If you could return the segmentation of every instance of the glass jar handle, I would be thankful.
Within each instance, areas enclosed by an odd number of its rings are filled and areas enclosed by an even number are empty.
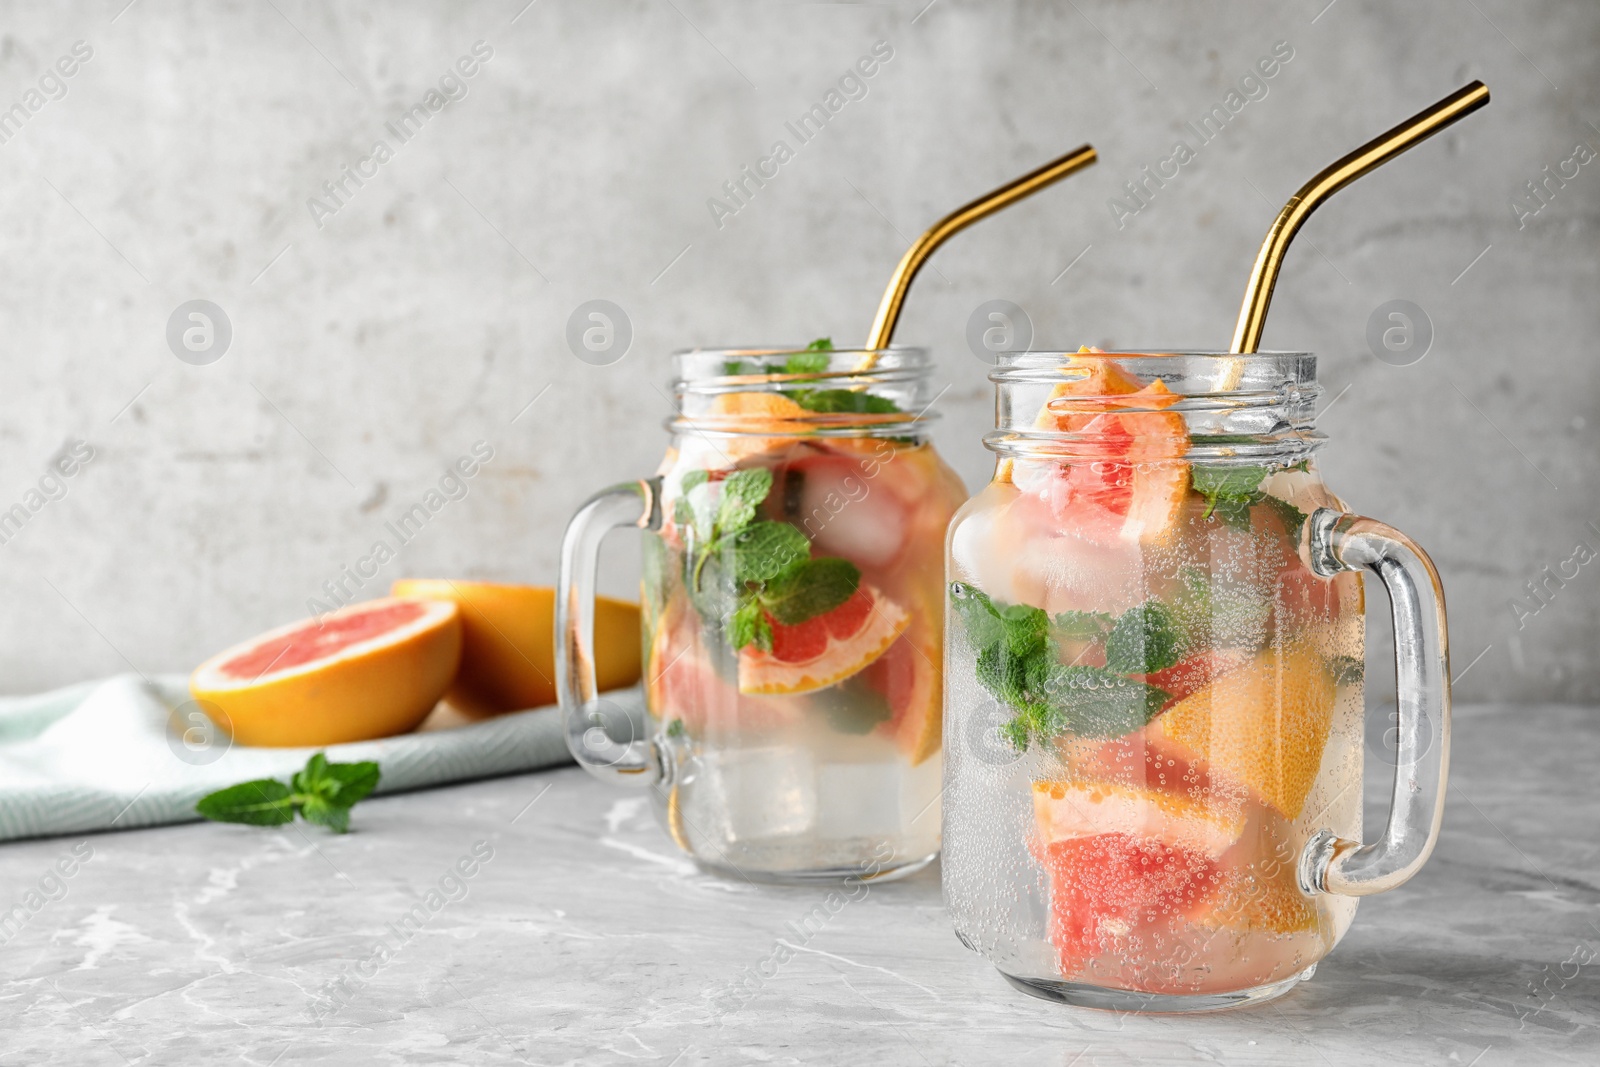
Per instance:
[[[1329,829],[1318,830],[1308,842],[1299,864],[1300,883],[1305,890],[1360,897],[1390,890],[1409,880],[1426,862],[1439,837],[1448,770],[1451,701],[1447,627],[1443,591],[1431,558],[1406,535],[1378,521],[1325,508],[1317,510],[1307,522],[1300,553],[1312,571],[1322,577],[1357,569],[1368,571],[1383,584],[1391,604],[1395,638],[1398,721],[1398,751],[1389,818],[1381,839],[1371,844],[1340,839]]]
[[[603,712],[612,706],[598,697],[594,651],[595,582],[600,547],[608,532],[627,525],[651,531],[660,527],[660,478],[618,484],[591,497],[571,518],[563,537],[556,603],[556,682],[567,747],[579,764],[601,779],[632,787],[649,786],[662,779],[662,757],[654,741],[633,738],[620,743],[606,731]]]

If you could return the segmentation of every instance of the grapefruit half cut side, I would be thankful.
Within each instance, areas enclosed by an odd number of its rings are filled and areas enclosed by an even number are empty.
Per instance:
[[[214,704],[229,718],[236,743],[272,747],[309,747],[372,739],[407,732],[420,725],[454,678],[461,657],[462,629],[459,609],[455,603],[415,598],[386,598],[353,605],[321,617],[287,625],[230,648],[201,664],[190,677],[190,691],[198,702]]]

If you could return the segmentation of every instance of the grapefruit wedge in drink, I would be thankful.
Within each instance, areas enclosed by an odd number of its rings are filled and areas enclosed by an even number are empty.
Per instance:
[[[950,765],[946,822],[945,889],[961,937],[1026,986],[1072,1002],[1077,988],[1203,997],[1290,984],[1330,948],[1351,919],[1350,899],[1305,892],[1294,871],[1308,840],[1321,828],[1359,839],[1360,791],[1347,786],[1360,755],[1362,630],[1360,580],[1351,572],[1321,578],[1303,562],[1301,535],[1312,512],[1333,500],[1312,467],[1310,446],[1238,400],[1217,401],[1211,379],[1179,356],[1082,352],[1059,358],[1027,353],[993,377],[1001,386],[1000,431],[986,440],[1001,454],[992,483],[956,515],[949,537],[947,739],[990,739]],[[1271,433],[1227,433],[1236,409]],[[995,889],[994,871],[1014,873]]]

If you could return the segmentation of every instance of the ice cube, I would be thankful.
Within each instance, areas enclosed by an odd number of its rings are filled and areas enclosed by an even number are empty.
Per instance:
[[[842,839],[866,837],[895,837],[901,833],[901,800],[903,763],[895,761],[878,763],[823,763],[819,765],[817,777],[817,821],[819,837],[831,839]]]
[[[800,747],[781,745],[755,748],[730,748],[703,755],[700,803],[717,810],[726,822],[727,839],[737,841],[805,834],[811,831],[817,822],[818,806],[815,765],[808,751]]]

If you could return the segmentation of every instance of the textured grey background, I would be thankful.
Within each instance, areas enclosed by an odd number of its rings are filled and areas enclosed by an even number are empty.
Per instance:
[[[989,387],[963,339],[972,308],[1001,297],[1030,311],[1038,345],[1225,346],[1254,249],[1280,202],[1322,164],[1476,76],[1494,89],[1492,107],[1342,194],[1308,225],[1283,276],[1265,344],[1323,356],[1329,481],[1356,508],[1401,526],[1434,551],[1450,593],[1461,698],[1544,700],[1600,698],[1600,562],[1581,567],[1536,615],[1519,620],[1510,606],[1528,581],[1600,541],[1594,340],[1600,161],[1587,165],[1520,228],[1512,198],[1583,144],[1600,150],[1600,6],[1587,2],[1309,0],[1305,2],[812,4],[545,0],[440,4],[107,2],[0,6],[0,110],[22,96],[79,39],[94,56],[0,148],[5,284],[0,289],[0,509],[21,500],[68,441],[88,441],[95,458],[0,548],[0,689],[22,692],[121,670],[183,670],[222,645],[296,616],[480,439],[495,457],[361,593],[408,573],[551,582],[564,518],[593,488],[652,470],[662,451],[668,352],[683,345],[863,338],[884,280],[909,239],[948,208],[1085,140],[1099,147],[1103,163],[951,242],[911,296],[898,340],[931,345],[940,359],[939,446],[974,489],[988,474]],[[1281,40],[1295,57],[1197,158],[1119,230],[1107,202]],[[777,139],[880,39],[894,58],[720,230],[706,202]],[[370,148],[479,39],[494,50],[480,74],[319,228],[306,202]],[[1432,352],[1406,368],[1379,363],[1364,341],[1372,310],[1396,297],[1416,301],[1434,323]],[[625,308],[635,336],[625,359],[601,368],[576,360],[563,339],[572,309],[599,297]],[[165,343],[168,315],[191,298],[215,301],[232,320],[232,347],[210,366],[179,362]],[[630,570],[620,546],[611,588],[626,592]]]

